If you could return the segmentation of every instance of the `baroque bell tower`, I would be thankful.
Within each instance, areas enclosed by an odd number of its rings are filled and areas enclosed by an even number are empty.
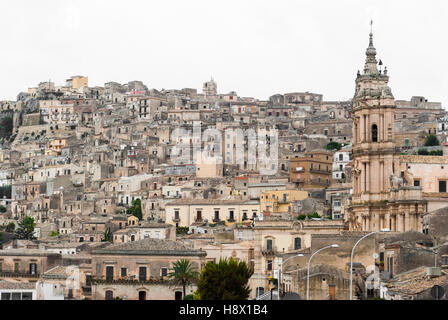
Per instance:
[[[376,56],[377,52],[373,44],[373,32],[371,31],[369,38],[369,45],[366,51],[366,59],[363,73],[358,72],[352,108],[354,121],[353,126],[353,188],[352,201],[349,211],[350,230],[365,231],[378,231],[382,229],[388,229],[401,232],[412,230],[421,231],[421,216],[425,209],[425,205],[421,195],[421,189],[404,185],[403,180],[404,172],[400,172],[400,154],[394,142],[394,117],[396,106],[394,97],[388,84],[389,80],[387,69],[381,70],[382,62],[378,62]]]

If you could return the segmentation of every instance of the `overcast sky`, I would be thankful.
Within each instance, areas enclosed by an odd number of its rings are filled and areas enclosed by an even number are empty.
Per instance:
[[[269,0],[165,0],[161,1],[69,0],[0,0],[0,99],[15,99],[18,93],[49,79],[61,86],[71,75],[87,75],[91,86],[113,81],[124,83],[134,80],[142,80],[149,88],[166,89],[196,88],[202,92],[202,84],[212,76],[217,81],[220,94],[235,91],[242,96],[267,99],[271,94],[308,91],[323,94],[325,100],[344,100],[353,97],[357,69],[363,69],[370,28],[370,18],[374,19],[374,43],[379,55],[389,70],[391,88],[396,99],[410,99],[412,95],[421,95],[432,101],[443,102],[444,107],[448,104],[447,55],[448,5],[446,0],[407,1],[383,1],[335,0],[329,1]]]

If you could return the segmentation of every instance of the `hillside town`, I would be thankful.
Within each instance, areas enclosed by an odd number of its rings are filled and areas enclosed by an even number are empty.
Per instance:
[[[198,284],[194,281],[185,286],[173,281],[170,274],[176,262],[187,258],[200,272],[208,262],[225,258],[245,262],[253,273],[248,282],[251,300],[411,300],[444,299],[448,286],[448,114],[440,103],[423,96],[395,98],[389,85],[389,74],[386,64],[377,57],[373,35],[366,37],[365,65],[357,73],[341,75],[355,80],[355,94],[340,101],[326,101],[324,93],[301,92],[275,93],[266,100],[241,96],[236,92],[220,93],[219,80],[209,79],[201,88],[153,89],[139,80],[126,83],[108,82],[101,86],[91,86],[87,75],[70,76],[63,85],[47,80],[18,94],[16,101],[0,101],[0,300],[181,300],[195,293]]]

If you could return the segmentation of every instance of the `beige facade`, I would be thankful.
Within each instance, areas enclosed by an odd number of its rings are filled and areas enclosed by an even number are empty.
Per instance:
[[[189,226],[198,222],[203,223],[206,219],[210,223],[215,223],[221,221],[226,221],[230,223],[235,223],[244,221],[258,216],[260,212],[260,203],[256,201],[216,200],[179,200],[168,203],[165,208],[166,216],[166,223],[175,224],[179,226]]]
[[[396,231],[422,230],[421,222],[422,216],[426,211],[426,201],[422,198],[421,187],[405,186],[402,179],[404,175],[400,170],[400,156],[396,149],[394,141],[394,118],[396,107],[395,100],[388,85],[389,77],[386,70],[382,72],[377,69],[376,50],[373,46],[373,35],[370,33],[370,42],[366,54],[366,62],[363,75],[359,72],[356,81],[356,90],[353,102],[353,115],[354,119],[353,132],[353,191],[352,204],[350,208],[350,230],[377,231],[387,228]]]
[[[336,235],[343,231],[345,227],[343,221],[323,220],[306,220],[302,221],[294,220],[289,220],[273,217],[268,217],[261,221],[256,221],[254,229],[255,233],[255,247],[254,256],[255,262],[254,274],[250,281],[253,297],[255,297],[256,288],[262,287],[265,293],[268,288],[268,281],[269,277],[278,277],[279,264],[284,256],[296,254],[310,248],[313,234],[332,235]]]

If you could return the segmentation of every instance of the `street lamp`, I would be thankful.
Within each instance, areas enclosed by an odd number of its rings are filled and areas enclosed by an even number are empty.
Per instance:
[[[353,300],[352,281],[353,283],[353,258],[355,249],[360,242],[364,239],[370,236],[380,232],[390,232],[390,230],[388,229],[382,229],[379,231],[375,231],[368,234],[359,239],[355,244],[352,250],[350,261],[350,300]]]
[[[326,249],[334,248],[338,248],[339,246],[338,244],[334,244],[322,248],[318,250],[313,254],[311,256],[308,262],[307,280],[307,300],[309,300],[309,281],[310,265],[311,261],[314,256],[315,255],[320,252]]]
[[[448,245],[448,243],[444,243],[444,244],[437,246],[431,249],[435,255],[435,260],[434,267],[437,267],[437,263],[439,250],[441,248]]]
[[[280,263],[281,268],[280,271],[278,285],[278,300],[280,300],[280,296],[281,280],[282,275],[283,271],[283,267],[286,262],[291,259],[298,257],[302,257],[305,255],[301,254],[297,254],[285,260]]]

